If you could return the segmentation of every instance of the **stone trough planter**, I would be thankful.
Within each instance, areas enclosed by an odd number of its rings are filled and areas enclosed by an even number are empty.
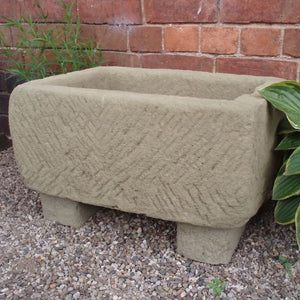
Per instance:
[[[192,259],[215,264],[229,262],[247,221],[257,212],[270,190],[276,166],[273,151],[276,128],[281,116],[256,92],[257,86],[266,85],[278,80],[273,78],[220,74],[213,74],[190,71],[137,69],[113,67],[100,67],[35,81],[18,86],[13,92],[10,102],[10,125],[16,159],[25,183],[30,188],[41,192],[44,217],[64,224],[79,227],[95,210],[95,205],[177,222],[177,251]]]

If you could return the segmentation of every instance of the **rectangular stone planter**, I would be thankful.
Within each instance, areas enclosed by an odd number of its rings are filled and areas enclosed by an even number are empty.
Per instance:
[[[11,97],[9,110],[11,131],[16,159],[25,183],[30,188],[40,192],[45,217],[67,225],[80,226],[95,210],[90,205],[107,207],[129,212],[145,214],[151,217],[177,222],[177,251],[192,259],[210,263],[228,263],[247,222],[257,211],[266,197],[266,192],[270,191],[275,169],[273,149],[277,124],[281,116],[255,91],[259,85],[266,85],[279,80],[274,78],[221,74],[214,74],[190,71],[137,69],[113,67],[101,67],[30,82],[17,87]]]

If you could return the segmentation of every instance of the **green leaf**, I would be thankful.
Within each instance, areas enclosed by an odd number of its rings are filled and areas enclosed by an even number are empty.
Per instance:
[[[282,201],[277,201],[274,213],[275,221],[280,224],[283,225],[287,225],[295,222],[295,216],[297,209],[300,204],[300,196],[295,196]]]
[[[279,124],[277,133],[280,135],[287,134],[294,132],[298,132],[298,130],[297,130],[291,126],[291,125],[287,118],[286,118],[282,120]]]
[[[294,81],[285,81],[273,84],[259,91],[274,107],[281,111],[285,113],[292,126],[296,129],[300,129],[300,84]]]
[[[285,171],[283,175],[288,176],[300,174],[300,147],[298,147],[291,155],[287,161]],[[299,181],[299,185],[300,187],[300,183]]]
[[[276,150],[288,150],[295,149],[300,146],[300,132],[295,132],[286,136],[275,149]]]
[[[293,196],[300,195],[300,175],[290,175],[292,176],[279,175],[275,180],[273,188],[273,194],[272,196],[273,200],[284,200],[288,198]]]
[[[296,213],[295,217],[296,231],[296,238],[299,250],[300,250],[300,205],[299,205],[297,210]]]
[[[284,162],[280,168],[277,174],[276,179],[284,174],[286,166],[286,161],[284,161]],[[275,182],[274,184],[274,189],[275,187]],[[276,180],[275,181],[276,183]]]
[[[283,156],[282,159],[283,163],[287,163],[286,162],[289,158],[290,156],[293,152],[293,150],[288,150],[283,152]],[[284,173],[285,169],[284,170],[282,174]]]

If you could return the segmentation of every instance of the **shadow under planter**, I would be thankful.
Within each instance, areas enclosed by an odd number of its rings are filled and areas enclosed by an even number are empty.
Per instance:
[[[277,164],[273,152],[277,125],[281,117],[256,91],[259,86],[270,84],[280,80],[275,78],[196,72],[192,71],[139,69],[114,67],[99,67],[91,69],[37,80],[18,86],[12,93],[9,110],[11,132],[16,159],[27,186],[40,192],[45,217],[67,225],[80,226],[94,211],[94,206],[108,207],[128,212],[145,214],[151,217],[177,222],[177,246],[178,252],[192,259],[215,264],[229,262],[246,223],[258,211],[271,187]]]

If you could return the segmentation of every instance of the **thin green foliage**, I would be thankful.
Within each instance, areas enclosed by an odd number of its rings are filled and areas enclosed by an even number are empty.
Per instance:
[[[48,16],[48,14],[42,12],[41,8],[42,4],[38,3],[36,5],[39,10],[38,14],[39,18],[42,22],[35,21],[31,15],[27,16],[23,15],[18,19],[14,20],[6,18],[7,23],[3,26],[14,29],[14,35],[18,38],[14,48],[7,46],[6,44],[4,32],[0,32],[0,40],[1,54],[4,58],[2,61],[8,65],[7,71],[16,74],[20,81],[27,81],[52,75],[75,71],[97,66],[103,64],[101,49],[99,45],[95,45],[93,39],[89,37],[82,36],[81,31],[81,23],[79,17],[73,15],[73,9],[75,2],[68,4],[61,0],[56,2],[64,9],[63,20],[63,24],[46,24]]]

